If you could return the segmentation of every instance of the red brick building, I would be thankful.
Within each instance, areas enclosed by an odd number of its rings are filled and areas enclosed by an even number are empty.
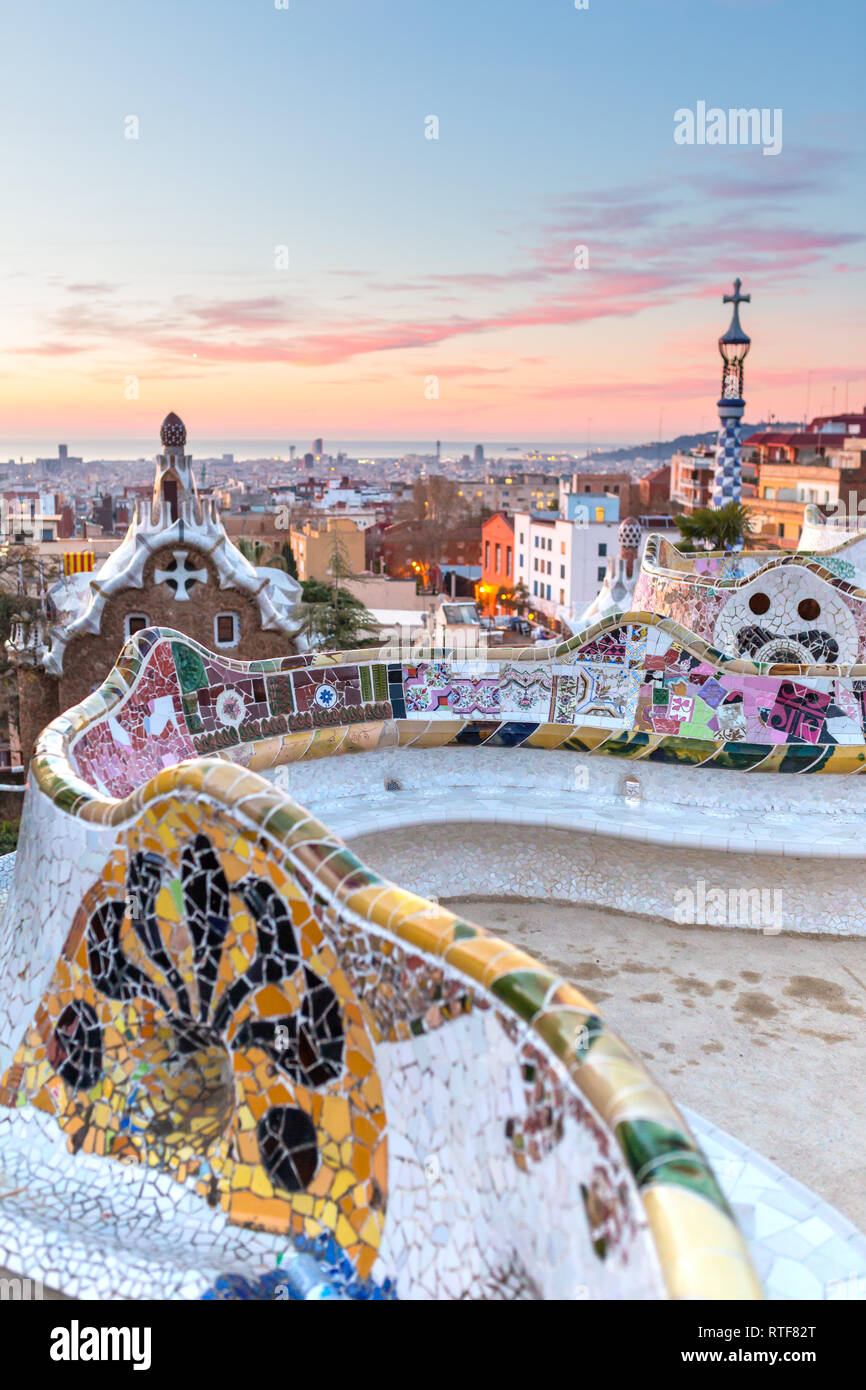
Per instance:
[[[620,516],[624,517],[636,510],[639,499],[637,486],[633,477],[627,472],[602,471],[573,473],[566,489],[572,493],[609,494],[620,497]]]
[[[853,441],[866,437],[866,413],[848,414],[828,417],[815,417],[804,431],[787,431],[771,430],[755,432],[743,441],[743,456],[751,459],[759,465],[785,463],[806,465],[819,464],[830,454],[850,447]]]
[[[667,464],[657,468],[638,481],[638,491],[641,513],[661,514],[670,510],[671,475],[671,466]]]
[[[483,523],[481,535],[481,553],[482,575],[478,592],[479,610],[491,616],[497,612],[500,606],[497,601],[497,595],[502,588],[511,593],[514,580],[514,532],[513,521],[504,513],[498,512]]]
[[[475,567],[481,563],[481,534],[477,524],[459,524],[447,528],[431,522],[417,523],[407,520],[368,528],[365,534],[367,569],[379,573],[384,565],[384,572],[394,578],[415,578],[426,582],[436,569],[443,571],[454,565]]]

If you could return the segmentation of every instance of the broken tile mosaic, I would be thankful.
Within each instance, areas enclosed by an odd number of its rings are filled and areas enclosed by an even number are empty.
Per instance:
[[[77,1193],[66,1222],[71,1238],[84,1229],[87,1194],[123,1225],[123,1174],[141,1173],[136,1189],[143,1217],[150,1178],[161,1210],[180,1212],[203,1244],[200,1266],[183,1276],[210,1297],[429,1297],[656,1297],[723,1290],[744,1298],[760,1293],[750,1257],[711,1170],[675,1107],[579,992],[521,951],[373,874],[330,833],[254,770],[284,760],[426,737],[522,743],[553,727],[559,742],[586,727],[618,732],[637,713],[649,629],[644,620],[607,627],[585,644],[565,644],[552,663],[502,657],[506,706],[544,718],[503,721],[499,665],[450,661],[385,666],[362,653],[239,664],[216,657],[173,633],[137,633],[104,688],[46,731],[37,751],[0,957],[5,1037],[17,1039],[0,1072],[0,1145],[36,1191],[45,1172],[70,1174]],[[695,723],[702,661],[681,647],[658,674],[676,725]],[[11,1231],[0,1227],[2,1259],[35,1264],[21,1216]],[[98,1289],[105,1272],[85,1257],[57,1280],[70,1289]],[[35,870],[43,845],[63,843],[64,882]],[[723,697],[725,673],[713,665],[712,711]],[[140,1275],[129,1272],[113,1290],[134,1297]]]

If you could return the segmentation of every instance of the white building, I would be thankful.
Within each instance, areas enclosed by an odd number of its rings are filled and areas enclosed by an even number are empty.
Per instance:
[[[53,541],[59,536],[62,497],[33,488],[15,489],[6,489],[0,493],[0,535],[3,541],[16,540],[32,543]]]
[[[605,578],[609,558],[619,558],[618,519],[591,521],[580,517],[570,520],[555,516],[548,517],[527,512],[517,512],[514,517],[515,543],[515,584],[524,583],[529,594],[530,612],[554,620],[583,612],[593,600]]]
[[[315,509],[330,510],[338,507],[350,510],[375,510],[376,506],[393,502],[395,499],[393,491],[387,486],[368,485],[354,486],[345,478],[327,480],[324,484],[321,496],[314,499],[312,504]]]

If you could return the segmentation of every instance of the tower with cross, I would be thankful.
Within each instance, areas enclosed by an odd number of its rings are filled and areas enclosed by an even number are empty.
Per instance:
[[[718,343],[723,362],[721,398],[718,403],[720,421],[714,478],[713,507],[719,508],[731,502],[740,502],[742,493],[741,470],[741,424],[745,406],[743,395],[743,366],[752,342],[742,328],[739,318],[739,304],[750,303],[751,296],[741,294],[741,279],[734,280],[734,293],[723,296],[723,303],[733,304],[731,324]]]

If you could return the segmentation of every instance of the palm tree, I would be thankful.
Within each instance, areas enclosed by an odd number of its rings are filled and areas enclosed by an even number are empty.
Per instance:
[[[255,566],[260,565],[266,552],[266,546],[260,541],[251,541],[246,538],[241,538],[238,542],[238,548],[247,560]]]
[[[676,517],[676,523],[687,549],[695,550],[703,548],[731,550],[738,548],[751,533],[751,522],[748,510],[741,503],[731,502],[717,509],[707,507],[699,508],[689,514],[684,514]]]

